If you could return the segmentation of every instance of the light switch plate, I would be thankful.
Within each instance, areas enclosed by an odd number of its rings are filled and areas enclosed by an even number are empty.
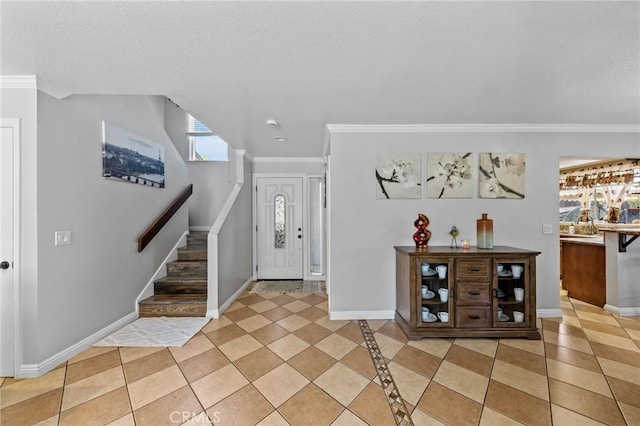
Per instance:
[[[542,233],[545,234],[553,234],[553,225],[551,224],[543,224],[542,227]]]
[[[64,245],[70,245],[71,243],[71,231],[56,231],[55,234],[55,246]]]

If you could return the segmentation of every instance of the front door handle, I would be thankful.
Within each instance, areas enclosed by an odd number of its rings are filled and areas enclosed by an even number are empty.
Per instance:
[[[0,263],[0,269],[9,269],[10,265],[11,264],[7,261],[3,261],[1,262]]]

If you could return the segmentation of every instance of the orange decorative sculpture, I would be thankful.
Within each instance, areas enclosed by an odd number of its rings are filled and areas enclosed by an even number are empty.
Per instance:
[[[426,215],[422,214],[419,214],[417,219],[414,222],[414,226],[418,229],[413,235],[413,239],[416,245],[416,249],[425,249],[429,240],[431,236],[431,232],[427,228],[430,222]]]

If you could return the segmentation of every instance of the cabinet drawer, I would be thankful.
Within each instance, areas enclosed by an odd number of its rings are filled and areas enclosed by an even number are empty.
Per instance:
[[[472,279],[477,280],[489,280],[491,268],[490,267],[490,259],[480,259],[476,260],[461,260],[457,262],[456,269],[456,278],[466,280]]]
[[[470,285],[458,284],[456,287],[456,295],[455,299],[457,304],[489,304],[491,299],[491,294],[489,285]]]
[[[490,327],[490,306],[456,306],[456,325],[462,328]]]

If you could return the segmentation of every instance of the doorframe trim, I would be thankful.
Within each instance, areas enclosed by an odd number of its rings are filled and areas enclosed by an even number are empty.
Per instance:
[[[254,173],[252,177],[252,206],[253,204],[252,219],[253,251],[253,264],[252,268],[253,276],[253,281],[257,280],[257,273],[256,268],[258,264],[258,258],[257,235],[256,229],[257,223],[257,182],[258,178],[302,178],[302,224],[305,234],[308,226],[308,202],[307,198],[308,190],[308,173]],[[303,280],[314,279],[318,279],[315,277],[309,277],[308,272],[308,241],[305,237],[303,247]]]
[[[328,236],[327,229],[327,223],[326,208],[322,207],[323,211],[322,217],[323,223],[323,231],[322,235],[323,239],[323,246],[322,259],[324,271],[322,275],[310,275],[311,263],[310,265],[311,257],[311,242],[309,238],[305,239],[305,244],[308,263],[308,270],[305,271],[305,280],[314,281],[312,280],[325,281],[326,285],[324,290],[328,293],[327,272],[327,260],[328,256],[327,251],[327,240]],[[307,205],[307,221],[311,214],[311,210],[309,182],[313,178],[320,178],[323,182],[325,194],[326,196],[326,180],[324,174],[310,173],[305,177],[305,182],[307,186],[307,191],[304,195]]]
[[[13,171],[13,262],[13,344],[14,348],[13,373],[15,377],[22,362],[22,355],[20,311],[20,290],[21,270],[20,254],[21,228],[21,179],[21,122],[20,118],[0,118],[0,127],[13,128]]]

